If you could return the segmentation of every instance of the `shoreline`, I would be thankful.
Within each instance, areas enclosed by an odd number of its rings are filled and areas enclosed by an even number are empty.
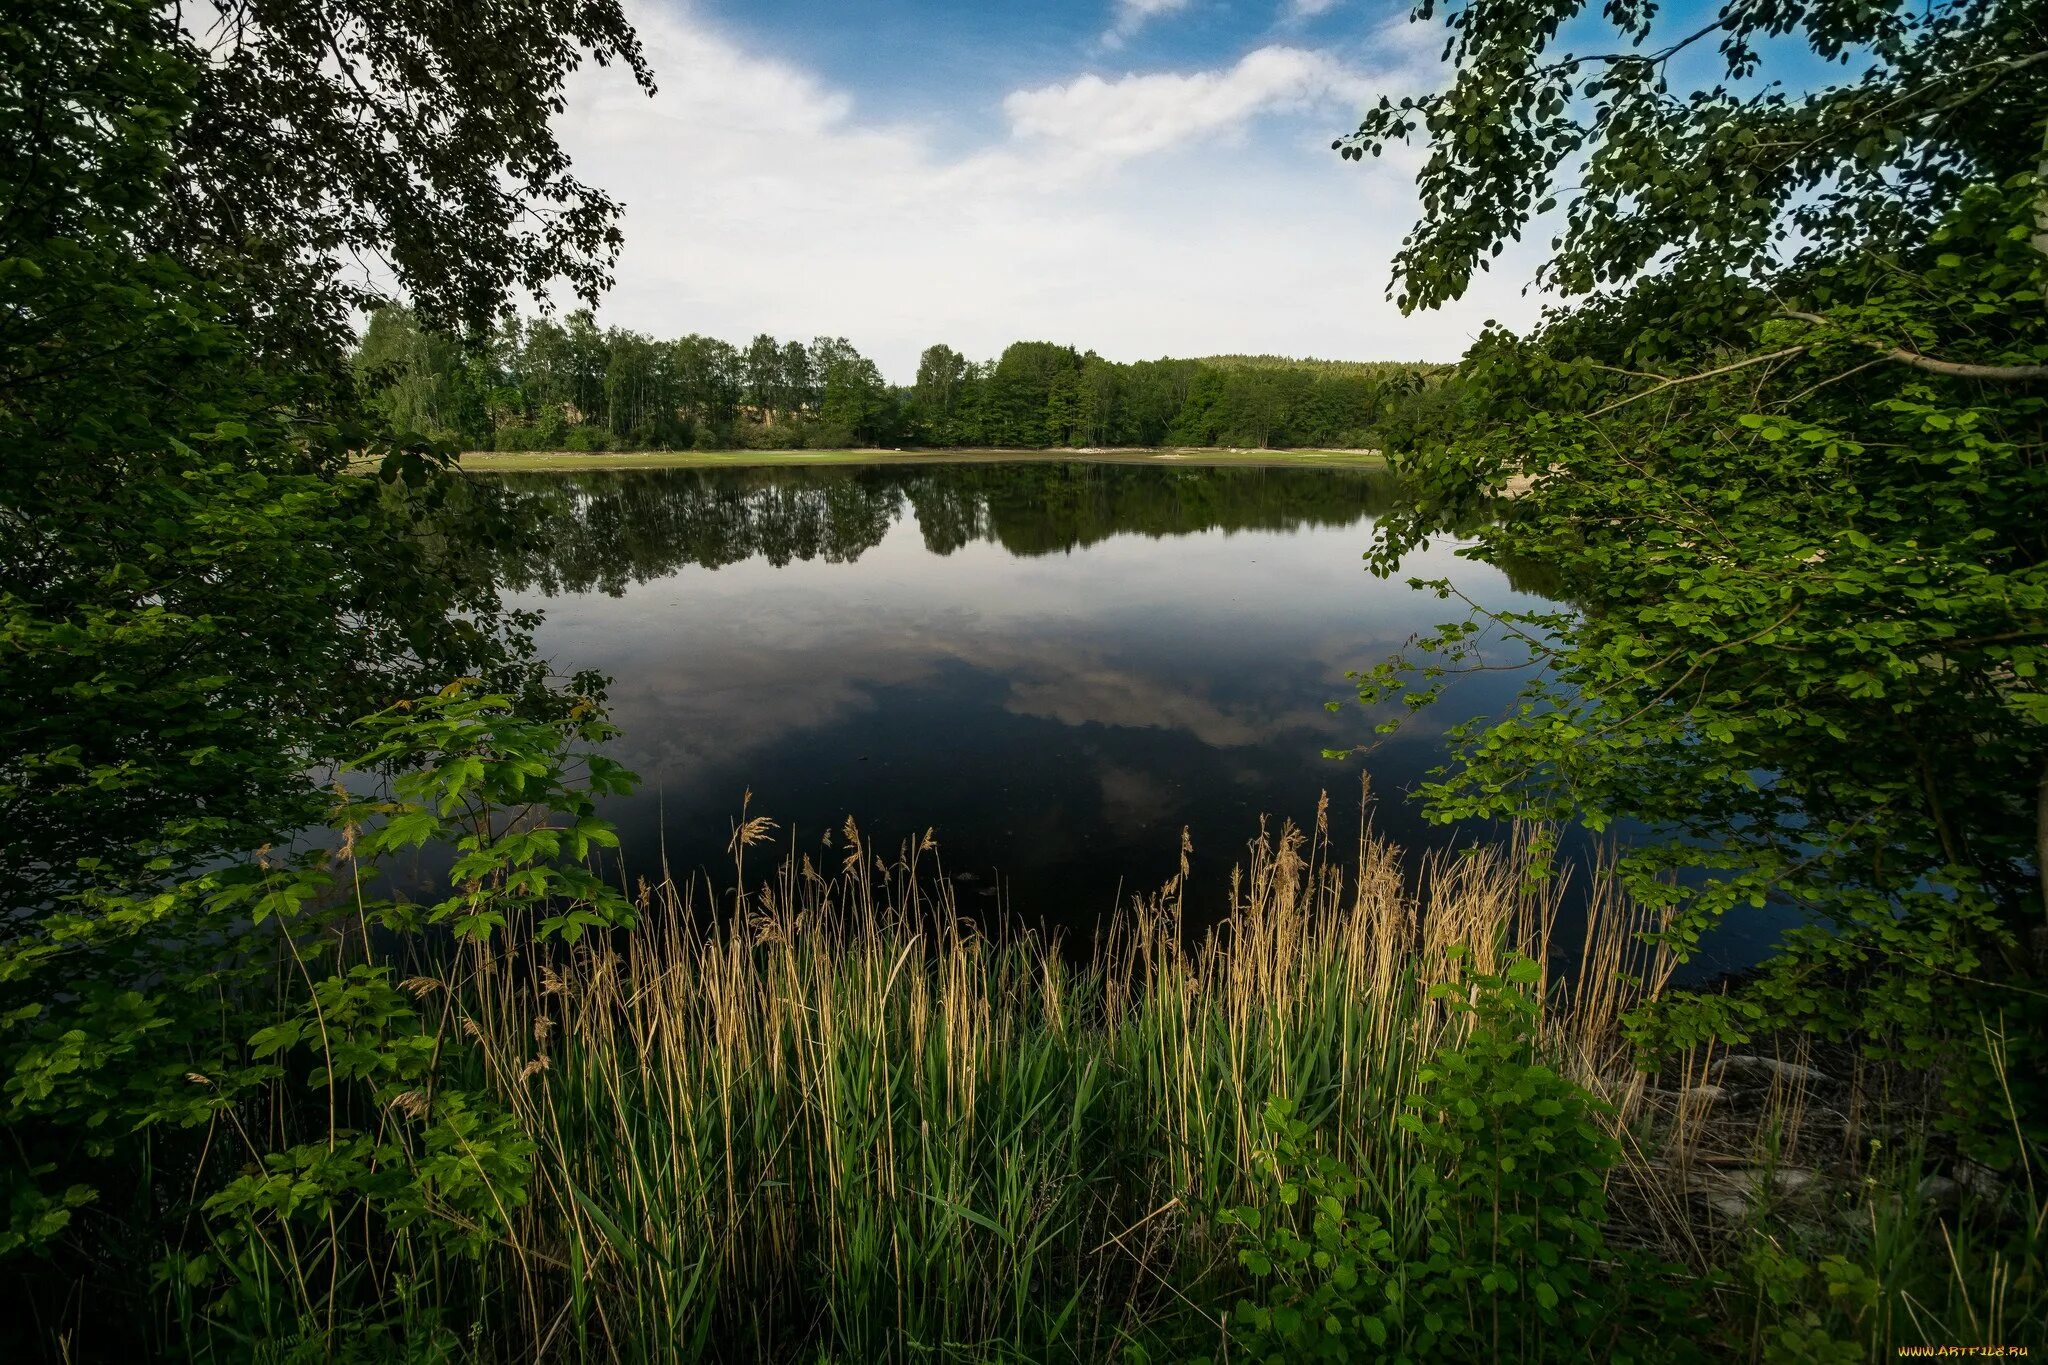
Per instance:
[[[1274,450],[1194,447],[1155,448],[1006,449],[982,448],[639,452],[465,452],[459,456],[458,469],[473,473],[562,472],[729,467],[759,468],[931,464],[1061,463],[1149,464],[1206,467],[1386,469],[1388,463],[1380,451],[1316,449]]]

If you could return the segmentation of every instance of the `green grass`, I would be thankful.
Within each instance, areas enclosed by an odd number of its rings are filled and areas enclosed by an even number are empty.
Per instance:
[[[1086,951],[985,933],[962,911],[930,835],[889,851],[848,824],[764,870],[753,860],[776,826],[743,810],[729,882],[642,885],[632,931],[546,945],[524,917],[401,980],[467,1114],[488,1097],[502,1129],[439,1125],[416,1153],[430,1216],[401,1226],[322,1208],[317,1139],[261,1188],[305,1195],[256,1259],[166,1254],[169,1335],[200,1358],[314,1361],[1242,1362],[1251,1339],[1229,1318],[1249,1297],[1274,1306],[1268,1335],[1328,1348],[1326,1307],[1376,1325],[1329,1349],[1262,1358],[1858,1362],[1922,1344],[2043,1344],[2043,1206],[2027,1161],[1939,1207],[1920,1196],[1921,1175],[1956,1164],[1932,1149],[1926,1116],[1889,1101],[1883,1075],[1815,1096],[1799,1078],[1725,1104],[1686,1098],[1710,1074],[1711,1048],[1639,1073],[1621,1019],[1663,987],[1671,962],[1641,939],[1645,918],[1596,877],[1582,932],[1552,949],[1562,890],[1520,838],[1409,867],[1361,821],[1354,839],[1332,835],[1326,801],[1308,827],[1262,825],[1231,885],[1229,917],[1205,934],[1182,923],[1187,861],[1160,892],[1127,904]],[[471,1258],[436,1230],[473,1226],[483,1155],[516,1147],[529,1174],[487,1188],[500,1217]],[[1504,988],[1518,1002],[1513,1035],[1491,1030],[1466,1007]],[[432,1109],[418,1088],[379,1102],[379,1124]],[[281,1122],[287,1111],[258,1105],[236,1127]],[[233,1291],[212,1299],[184,1288],[225,1278]],[[433,1201],[466,1188],[469,1213]],[[1301,1126],[1282,1135],[1274,1100]]]
[[[1152,1360],[1186,1360],[1225,1349],[1219,1317],[1244,1280],[1218,1210],[1260,1197],[1264,1108],[1282,1096],[1315,1120],[1319,1146],[1371,1173],[1373,1207],[1424,1257],[1412,1170],[1425,1146],[1398,1124],[1423,1062],[1464,1028],[1431,988],[1502,970],[1511,949],[1539,953],[1551,895],[1526,889],[1510,851],[1430,864],[1419,906],[1392,848],[1368,839],[1340,855],[1326,826],[1284,827],[1254,844],[1228,931],[1191,941],[1181,933],[1179,883],[1130,910],[1094,953],[1077,962],[1032,939],[996,944],[961,915],[928,842],[884,854],[849,824],[820,855],[836,872],[786,865],[742,904],[717,910],[701,886],[658,888],[622,950],[573,955],[479,1003],[475,1031],[538,1153],[532,1201],[518,1219],[520,1335],[560,1334],[599,1359],[843,1360],[1106,1361],[1135,1344]],[[1544,1015],[1545,1050],[1574,1076],[1602,1070],[1618,994],[1586,989]],[[1595,970],[1613,971],[1632,950],[1618,917],[1595,931]],[[734,846],[767,831],[749,821]]]
[[[1297,467],[1384,468],[1387,462],[1379,452],[1352,450],[1250,450],[1207,448],[1040,450],[974,449],[894,450],[890,449],[595,453],[553,452],[467,452],[460,457],[460,467],[469,472],[496,473],[688,468],[1048,462],[1086,462],[1205,467]]]
[[[1428,861],[1411,877],[1396,850],[1361,829],[1355,843],[1331,838],[1326,803],[1312,827],[1262,831],[1232,889],[1230,919],[1206,936],[1183,931],[1180,878],[1126,908],[1087,954],[986,937],[961,913],[929,836],[888,854],[848,826],[736,899],[697,883],[642,890],[642,925],[617,947],[579,953],[470,997],[486,1067],[536,1145],[535,1178],[497,1281],[517,1339],[553,1339],[568,1357],[607,1360],[1234,1361],[1230,1306],[1267,1288],[1239,1257],[1247,1241],[1223,1211],[1250,1204],[1271,1228],[1310,1228],[1288,1194],[1261,1111],[1278,1098],[1306,1121],[1307,1164],[1333,1159],[1356,1185],[1344,1216],[1390,1233],[1382,1256],[1402,1301],[1376,1300],[1397,1346],[1462,1338],[1501,1359],[1886,1359],[1901,1343],[2040,1342],[2041,1205],[2027,1188],[1960,1214],[1920,1199],[1921,1149],[1867,1142],[1804,1089],[1773,1086],[1758,1108],[1702,1110],[1668,1088],[1702,1076],[1713,1050],[1684,1056],[1659,1080],[1635,1071],[1620,1019],[1661,988],[1671,963],[1640,941],[1641,917],[1599,882],[1564,978],[1509,972],[1512,961],[1548,962],[1559,892],[1518,845]],[[1574,1172],[1608,1186],[1603,1245],[1564,1236],[1529,1253],[1503,1253],[1502,1224],[1544,1210],[1555,1182],[1532,1169],[1466,1179],[1464,1203],[1431,1195],[1487,1149],[1449,1143],[1429,1093],[1476,1035],[1457,1003],[1503,974],[1529,999],[1527,1060],[1587,1095],[1620,1164]],[[1556,1271],[1586,1286],[1560,1320],[1523,1305],[1518,1335],[1500,1336],[1508,1288]],[[1499,1081],[1464,1064],[1501,1126],[1540,1124]],[[773,828],[758,816],[735,827],[737,857]],[[1859,1084],[1843,1107],[1876,1118],[1878,1098]]]

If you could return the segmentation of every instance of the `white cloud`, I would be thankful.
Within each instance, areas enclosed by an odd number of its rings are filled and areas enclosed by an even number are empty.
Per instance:
[[[1334,127],[1340,112],[1351,113],[1383,85],[1324,52],[1281,46],[1257,48],[1227,70],[1126,75],[1113,81],[1090,73],[1067,83],[1010,93],[1003,105],[1014,135],[1025,141],[1075,149],[1110,161],[1146,155],[1192,139],[1243,128],[1254,117],[1265,113],[1330,111]]]
[[[1105,46],[1116,47],[1153,19],[1185,9],[1191,0],[1117,0],[1111,28],[1104,34],[1102,40]]]
[[[1412,158],[1345,163],[1326,150],[1330,136],[1354,125],[1359,104],[1379,93],[1419,89],[1437,78],[1431,55],[1406,32],[1392,28],[1356,63],[1324,51],[1271,45],[1218,70],[1072,78],[1002,97],[1003,130],[964,154],[941,153],[936,129],[864,118],[852,97],[797,66],[747,49],[684,9],[630,6],[662,88],[650,101],[615,72],[583,71],[572,81],[560,133],[582,176],[624,200],[626,245],[602,320],[665,336],[697,331],[741,341],[761,330],[781,336],[847,335],[895,380],[907,381],[922,347],[942,340],[980,358],[1019,338],[1063,339],[1120,360],[1245,350],[1366,358],[1455,358],[1489,315],[1525,321],[1535,308],[1503,285],[1520,275],[1512,252],[1468,302],[1441,313],[1404,320],[1383,297],[1389,261],[1413,215]]]
[[[1318,17],[1334,9],[1340,0],[1288,0],[1283,9],[1285,16],[1292,19],[1308,19]]]

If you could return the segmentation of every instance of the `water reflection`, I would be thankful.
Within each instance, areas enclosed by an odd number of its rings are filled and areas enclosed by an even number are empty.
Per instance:
[[[1119,535],[1173,536],[1202,531],[1286,530],[1353,525],[1389,506],[1399,492],[1391,476],[1378,471],[1204,468],[1180,470],[1110,465],[1036,464],[794,469],[666,470],[494,476],[472,480],[469,493],[511,531],[497,547],[501,583],[551,594],[600,591],[612,594],[691,565],[712,569],[757,558],[779,567],[798,561],[851,562],[881,543],[908,507],[926,550],[943,557],[976,542],[994,542],[1017,557],[1071,552]]]
[[[1184,824],[1196,840],[1196,908],[1220,904],[1229,866],[1262,812],[1308,815],[1324,787],[1344,798],[1356,790],[1357,768],[1320,759],[1320,750],[1366,737],[1369,718],[1323,708],[1347,691],[1342,675],[1441,619],[1444,603],[1363,571],[1369,524],[1397,494],[1387,476],[1360,471],[1026,464],[835,469],[647,471],[477,479],[470,492],[517,532],[486,547],[503,585],[546,613],[539,646],[558,665],[611,673],[621,759],[647,777],[644,791],[614,808],[633,870],[718,868],[742,792],[808,844],[852,813],[871,832],[903,835],[933,826],[949,866],[973,873],[1024,917],[1086,932],[1119,893],[1170,874]],[[1371,756],[1381,829],[1417,846],[1457,836],[1425,825],[1399,794],[1442,759],[1439,730],[1412,728]],[[1457,558],[1446,543],[1405,566],[1418,577],[1447,577],[1494,606],[1533,603],[1498,571]],[[1465,680],[1441,713],[1446,721],[1505,705],[1515,679],[1494,673]]]

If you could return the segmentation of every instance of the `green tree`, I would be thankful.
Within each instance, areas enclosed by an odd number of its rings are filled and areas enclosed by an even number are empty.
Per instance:
[[[1054,373],[1048,386],[1043,424],[1044,443],[1048,445],[1071,445],[1076,443],[1082,424],[1082,401],[1079,370],[1061,368]]]
[[[957,415],[969,367],[965,358],[948,346],[940,344],[927,348],[921,355],[914,385],[913,394],[926,427],[927,438],[934,444],[949,445],[960,443]]]
[[[490,410],[493,385],[488,356],[445,335],[421,328],[412,309],[391,303],[374,311],[354,363],[363,384],[373,392],[372,404],[396,430],[468,446],[487,444],[494,425]]]
[[[188,73],[158,194],[161,209],[138,227],[140,245],[169,254],[208,278],[234,282],[237,321],[253,330],[267,350],[291,346],[303,360],[337,364],[349,346],[349,312],[379,299],[355,263],[364,257],[383,260],[426,321],[457,334],[482,334],[503,312],[513,286],[536,292],[564,279],[588,302],[604,289],[619,242],[617,202],[577,179],[550,126],[567,74],[586,60],[621,63],[650,92],[653,81],[617,0],[563,6],[532,0],[485,0],[453,10],[389,0],[277,5],[231,0],[199,11],[174,5],[147,10],[146,35],[123,0],[115,23],[67,8],[60,32],[92,53],[123,28]],[[23,115],[47,118],[67,90],[21,87]],[[39,6],[14,16],[22,24],[53,18],[56,7]]]
[[[1091,351],[1085,356],[1077,385],[1075,426],[1077,438],[1087,445],[1102,446],[1117,442],[1122,416],[1120,409],[1123,385],[1123,368],[1105,360]]]
[[[792,412],[800,412],[815,406],[818,399],[821,382],[818,369],[805,345],[799,341],[791,341],[783,345],[781,377],[782,390]]]
[[[596,325],[594,314],[587,308],[570,313],[563,329],[563,349],[567,372],[560,376],[573,423],[605,426],[609,418],[606,377],[611,365],[611,338]]]
[[[0,819],[34,837],[0,840],[0,1100],[10,1159],[0,1170],[0,1250],[10,1279],[80,1280],[93,1303],[149,1285],[157,1234],[194,1216],[223,1173],[205,1125],[227,1115],[179,1073],[213,1056],[239,1058],[259,1164],[279,1146],[315,1163],[344,1143],[297,1149],[309,1083],[336,1089],[334,1054],[283,1061],[251,1041],[260,1025],[325,1010],[366,1068],[382,1067],[389,1039],[354,1018],[396,1019],[390,990],[350,973],[276,972],[321,935],[302,911],[319,886],[253,851],[293,837],[332,805],[316,774],[358,750],[352,720],[466,674],[502,684],[506,725],[542,725],[573,708],[530,654],[530,618],[505,611],[464,549],[421,533],[449,491],[438,447],[398,437],[356,391],[347,305],[368,300],[331,272],[344,253],[383,253],[432,316],[483,330],[517,284],[601,284],[614,209],[571,181],[546,125],[562,73],[587,53],[640,63],[615,7],[496,2],[449,12],[404,5],[219,6],[207,35],[182,29],[184,9],[117,0],[26,0],[0,26],[9,77],[0,94],[0,444]],[[422,1176],[413,1130],[365,1164],[293,1169],[363,1195],[363,1238],[433,1212],[433,1202],[369,1206]],[[489,1133],[427,1103],[423,1115],[445,1145]],[[180,1266],[178,1282],[211,1296],[219,1263]],[[439,1208],[459,1221],[481,1213],[472,1186]],[[119,1311],[93,1327],[140,1329],[143,1315]],[[299,1189],[290,1170],[268,1169],[270,1193]],[[7,1337],[39,1331],[37,1319],[10,1313]],[[80,1355],[150,1354],[128,1341]]]
[[[848,445],[879,443],[888,438],[892,426],[893,408],[888,388],[874,363],[861,355],[844,338],[820,338],[813,344],[812,354],[822,366],[823,382],[817,421],[827,443]]]
[[[1540,213],[1563,218],[1539,282],[1570,299],[1526,339],[1490,330],[1465,362],[1469,424],[1456,440],[1427,439],[1402,464],[1424,502],[1381,523],[1377,568],[1480,510],[1512,480],[1524,485],[1478,532],[1477,558],[1545,560],[1561,571],[1574,611],[1479,614],[1428,641],[1450,660],[1394,660],[1361,679],[1365,700],[1433,697],[1442,668],[1472,664],[1487,616],[1542,667],[1512,715],[1460,728],[1457,764],[1428,794],[1436,817],[1529,813],[1602,827],[1633,818],[1655,832],[1620,864],[1630,890],[1670,913],[1669,941],[1686,954],[1732,908],[1771,905],[1793,925],[1757,980],[1733,995],[1692,998],[1653,1021],[1655,1038],[1800,1028],[1941,1070],[1962,1123],[1992,1150],[2015,1135],[1981,1103],[1999,1084],[1985,1040],[2008,1036],[2020,1112],[2040,1123],[2038,934],[2048,856],[2048,702],[2040,681],[2048,635],[2047,319],[2048,183],[2039,74],[2048,46],[2039,6],[1986,0],[1942,6],[1729,3],[1671,36],[1648,5],[1608,6],[1612,41],[1562,49],[1558,36],[1597,23],[1573,0],[1533,7],[1451,6],[1452,80],[1440,94],[1378,106],[1341,149],[1355,157],[1414,134],[1426,139],[1421,220],[1396,261],[1395,290],[1407,309],[1451,299]],[[1853,73],[1801,96],[1761,79],[1803,57]],[[1676,73],[1716,45],[1722,83],[1691,89]]]
[[[677,434],[677,415],[681,406],[671,350],[643,334],[614,329],[607,333],[604,399],[609,428],[615,443],[627,448],[646,449],[673,444]]]
[[[729,343],[693,334],[670,343],[680,403],[693,419],[698,446],[728,442],[744,389],[739,354]]]
[[[760,412],[764,421],[772,423],[777,413],[789,411],[791,407],[782,350],[773,337],[763,332],[755,337],[744,354],[746,401]]]
[[[1164,359],[1137,363],[1128,367],[1117,442],[1154,447],[1175,438],[1183,408],[1188,403],[1195,376],[1202,367],[1194,361]]]
[[[1035,448],[1049,444],[1047,425],[1048,406],[1056,377],[1079,368],[1079,356],[1072,348],[1046,342],[1017,342],[1007,347],[987,378],[985,437],[993,445]]]

